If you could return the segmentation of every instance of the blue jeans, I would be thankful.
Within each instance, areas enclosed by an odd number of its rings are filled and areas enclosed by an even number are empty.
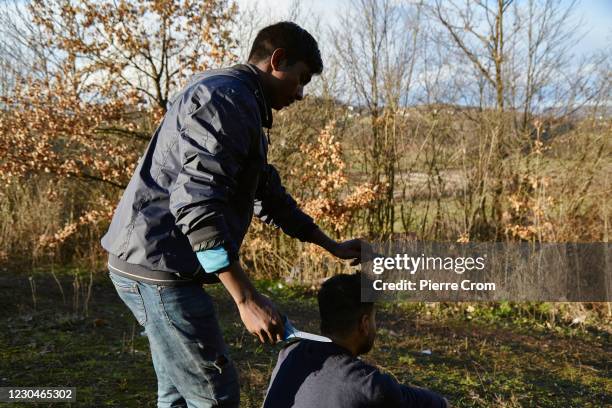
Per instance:
[[[139,324],[143,326],[149,340],[152,358],[158,381],[158,408],[174,407],[197,408],[220,407],[238,407],[240,398],[238,377],[233,363],[229,358],[211,298],[200,285],[180,286],[162,286],[138,282],[110,272],[108,273],[120,297],[132,312]]]

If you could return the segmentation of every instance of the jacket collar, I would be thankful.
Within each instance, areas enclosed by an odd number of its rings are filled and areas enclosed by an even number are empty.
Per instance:
[[[272,127],[273,120],[272,111],[268,100],[264,92],[259,70],[253,64],[247,63],[249,64],[239,64],[232,67],[232,69],[241,72],[246,73],[250,81],[255,94],[260,111],[261,116],[262,126],[269,129]]]

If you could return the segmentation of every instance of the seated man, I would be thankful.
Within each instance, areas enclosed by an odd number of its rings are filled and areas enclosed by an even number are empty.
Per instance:
[[[349,275],[343,274],[332,277],[323,284],[318,294],[322,334],[330,338],[332,342],[320,342],[309,340],[300,340],[285,347],[279,354],[278,360],[272,376],[263,408],[345,408],[378,407],[384,408],[417,407],[444,408],[448,406],[445,399],[430,391],[397,383],[391,376],[382,373],[374,367],[363,362],[356,357],[371,350],[376,334],[375,311],[373,303],[361,303],[360,274]]]

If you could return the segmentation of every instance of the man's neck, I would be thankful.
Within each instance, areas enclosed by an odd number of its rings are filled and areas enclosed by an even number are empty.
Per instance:
[[[357,357],[359,355],[358,348],[355,344],[355,342],[350,339],[343,337],[338,336],[334,335],[324,334],[323,335],[331,339],[333,343],[341,347],[349,352],[353,357]]]
[[[263,92],[264,92],[264,96],[269,105],[271,91],[270,88],[270,84],[268,78],[268,71],[269,63],[262,62],[258,63],[248,62],[249,65],[257,70],[259,80],[262,86]]]
[[[268,82],[266,78],[266,73],[262,70],[260,66],[251,62],[248,62],[247,65],[252,72],[256,73],[257,81],[260,87],[260,91],[262,94],[265,112],[261,112],[264,117],[265,115],[265,119],[263,119],[263,127],[270,128],[272,124],[272,113],[270,101],[270,94]]]

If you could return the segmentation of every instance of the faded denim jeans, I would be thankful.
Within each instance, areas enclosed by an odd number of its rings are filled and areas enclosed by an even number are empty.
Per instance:
[[[162,286],[138,282],[110,272],[108,273],[120,297],[132,312],[139,324],[143,326],[149,340],[152,358],[158,382],[158,408],[172,407],[203,408],[214,407],[233,408],[239,406],[239,384],[236,370],[228,355],[211,298],[200,285],[178,286]]]

